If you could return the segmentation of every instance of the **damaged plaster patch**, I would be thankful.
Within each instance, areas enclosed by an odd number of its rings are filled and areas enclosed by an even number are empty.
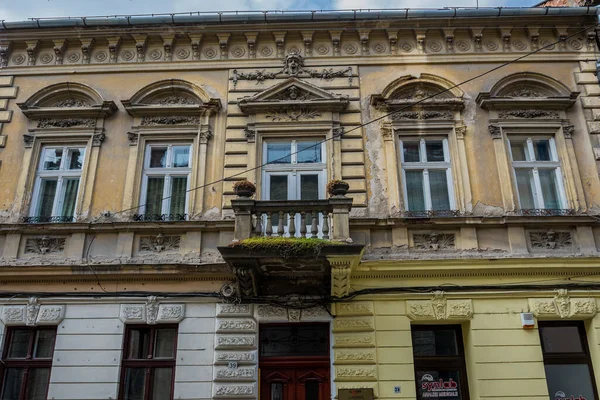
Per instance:
[[[385,156],[382,150],[384,147],[379,124],[370,124],[365,127],[366,140],[364,144],[367,156],[369,160],[370,176],[369,182],[371,190],[371,196],[368,202],[368,209],[370,216],[386,216],[388,208],[388,199],[386,179],[385,160]],[[361,100],[361,107],[365,111],[364,120],[371,120],[369,96],[367,96]],[[379,118],[379,115],[374,116]]]
[[[216,207],[214,207],[208,210],[202,215],[201,220],[212,221],[222,220],[221,219],[221,214],[220,210]]]
[[[504,209],[501,207],[490,205],[485,204],[478,201],[473,208],[472,212],[473,216],[492,217],[502,217],[505,213]]]

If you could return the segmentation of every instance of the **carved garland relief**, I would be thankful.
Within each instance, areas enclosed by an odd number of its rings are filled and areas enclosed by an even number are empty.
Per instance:
[[[36,297],[31,297],[26,305],[9,305],[3,307],[1,317],[2,322],[6,325],[24,325],[29,326],[52,325],[57,325],[64,319],[65,305],[40,305]]]
[[[411,320],[427,320],[431,321],[450,320],[467,320],[472,318],[473,314],[473,308],[471,299],[458,300],[452,299],[447,299],[444,292],[440,291],[433,292],[431,300],[408,300],[407,305],[408,315]]]
[[[553,298],[529,298],[529,304],[530,310],[537,318],[544,319],[554,319],[558,318],[565,319],[586,319],[593,318],[597,312],[596,300],[592,298],[571,298],[567,289],[557,289]]]
[[[120,310],[120,319],[125,323],[146,323],[151,325],[165,323],[177,323],[182,321],[185,315],[185,304],[158,303],[156,296],[149,296],[147,299],[145,304],[122,304]]]

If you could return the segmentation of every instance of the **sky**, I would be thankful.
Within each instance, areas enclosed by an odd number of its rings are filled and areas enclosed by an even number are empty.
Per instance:
[[[122,15],[203,11],[284,10],[356,9],[399,8],[413,8],[474,7],[477,0],[220,0],[216,1],[212,0],[0,0],[0,20],[15,21],[31,18],[50,17],[108,15]],[[535,0],[479,0],[479,7],[497,7],[501,6],[528,7],[539,2]]]

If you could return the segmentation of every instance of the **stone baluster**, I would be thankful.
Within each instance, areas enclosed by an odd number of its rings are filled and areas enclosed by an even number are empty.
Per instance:
[[[301,213],[301,218],[300,231],[301,237],[306,238],[307,229],[306,224],[306,213],[307,212],[303,211]]]
[[[285,215],[283,211],[279,211],[278,214],[278,227],[277,232],[278,236],[283,237],[284,233],[284,215]]]
[[[312,215],[311,234],[311,238],[317,238],[318,236],[318,212],[313,210]]]
[[[272,214],[268,212],[267,213],[266,222],[266,226],[265,233],[267,237],[273,236],[272,235],[273,231],[272,230]]]
[[[289,217],[290,221],[289,223],[288,232],[290,237],[295,237],[296,230],[295,225],[295,216],[296,212],[295,211],[290,211],[289,213]]]
[[[256,215],[256,220],[255,231],[254,229],[255,236],[262,236],[262,217],[263,213],[261,212],[256,212],[255,217]]]
[[[322,234],[322,238],[325,239],[329,239],[329,214],[327,210],[326,210],[324,211],[323,212],[323,219]]]

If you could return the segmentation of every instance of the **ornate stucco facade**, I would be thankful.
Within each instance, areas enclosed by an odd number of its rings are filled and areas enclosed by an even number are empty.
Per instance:
[[[0,30],[0,318],[3,328],[57,326],[47,399],[119,399],[125,330],[127,325],[178,326],[173,399],[251,399],[259,396],[260,325],[271,323],[327,322],[330,326],[331,398],[344,388],[373,388],[377,399],[416,398],[411,326],[461,325],[469,399],[549,399],[538,321],[583,321],[592,366],[600,372],[600,291],[600,86],[595,74],[598,49],[595,8],[570,8],[257,14],[221,14],[4,22]],[[297,279],[295,267],[260,255],[228,257],[222,247],[251,236],[291,231],[289,226],[266,224],[273,212],[298,222],[297,230],[348,243],[347,251],[325,252],[294,263],[329,283],[327,296],[268,297],[272,282],[256,277],[270,268]],[[178,209],[172,189],[150,199],[151,154],[156,143],[170,155],[173,147],[188,147],[186,170],[161,172],[171,180],[186,174],[185,194]],[[269,163],[267,144],[296,141],[323,142],[317,166],[278,170]],[[288,197],[296,203],[274,203],[271,176],[287,173],[300,176],[308,171],[317,176],[318,202]],[[437,196],[428,187],[422,199],[412,197],[408,173],[443,169],[447,206],[434,206]],[[81,157],[82,163],[59,176],[43,167],[48,148]],[[410,166],[408,143],[417,143],[421,158],[432,142],[444,144],[439,165]],[[43,183],[58,176],[64,197],[43,214]],[[548,165],[517,159],[517,142],[540,157],[539,140],[548,142]],[[244,178],[256,184],[256,199],[237,198],[231,186]],[[325,182],[341,179],[350,185],[346,196],[326,198]],[[532,206],[527,206],[517,168],[531,168]],[[554,195],[546,190],[539,171],[553,170]],[[533,313],[535,328],[524,329],[521,313]],[[69,206],[67,180],[78,180]],[[304,212],[315,213],[307,227],[305,222]]]

